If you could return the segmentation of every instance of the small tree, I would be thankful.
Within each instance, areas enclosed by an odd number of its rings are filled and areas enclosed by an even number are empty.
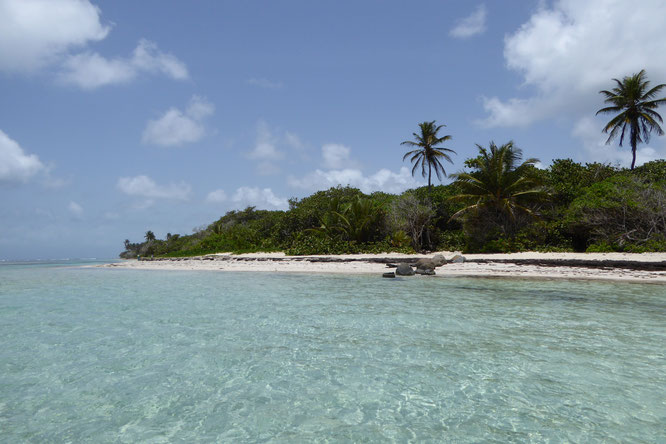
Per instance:
[[[412,194],[405,194],[393,202],[391,208],[389,222],[392,226],[393,230],[402,230],[410,236],[413,248],[418,251],[423,251],[424,236],[426,238],[428,229],[435,214],[435,212],[429,202],[423,203],[417,197]]]

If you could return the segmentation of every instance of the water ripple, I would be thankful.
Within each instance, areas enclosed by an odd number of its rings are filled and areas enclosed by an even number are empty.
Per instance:
[[[666,290],[664,286],[612,283],[483,279],[404,279],[392,281],[363,276],[314,276],[46,268],[6,267],[0,270],[0,370],[0,428],[5,442],[203,442],[480,442],[663,442],[666,419]]]

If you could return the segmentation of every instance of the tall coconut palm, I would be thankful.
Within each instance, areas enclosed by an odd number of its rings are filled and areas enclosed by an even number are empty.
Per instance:
[[[442,143],[451,140],[450,134],[439,138],[438,131],[446,125],[435,126],[435,121],[419,123],[420,133],[412,133],[416,141],[405,141],[400,144],[418,148],[406,153],[403,157],[403,161],[409,157],[411,161],[414,165],[412,169],[413,176],[420,165],[422,176],[426,178],[426,166],[427,168],[428,186],[430,191],[432,187],[431,178],[433,168],[439,180],[447,176],[440,159],[444,159],[451,163],[453,163],[448,153],[456,153],[452,149],[436,146]]]
[[[450,199],[462,202],[467,206],[454,214],[450,219],[458,219],[472,212],[477,213],[481,210],[485,210],[497,218],[505,233],[509,235],[512,226],[515,226],[516,216],[520,213],[534,216],[534,212],[529,203],[546,199],[549,195],[541,186],[540,182],[534,174],[530,174],[530,170],[539,159],[530,158],[522,162],[522,151],[511,142],[498,147],[494,142],[490,142],[489,150],[477,144],[480,156],[466,161],[466,165],[471,168],[472,172],[463,172],[450,175],[463,192]]]
[[[155,234],[151,231],[150,230],[145,233],[145,240],[148,242],[154,241],[156,239]]]
[[[605,103],[612,105],[598,110],[596,114],[619,113],[603,127],[603,132],[610,134],[605,144],[608,144],[620,134],[620,146],[622,146],[626,130],[629,129],[629,140],[632,150],[632,159],[631,170],[635,167],[637,145],[642,142],[649,143],[650,132],[654,131],[659,135],[665,134],[659,124],[663,122],[662,117],[654,110],[662,103],[666,102],[666,98],[653,100],[666,84],[661,84],[649,89],[650,82],[646,78],[645,69],[633,75],[624,77],[622,81],[615,79],[617,86],[611,90],[603,90],[599,93],[605,96]]]

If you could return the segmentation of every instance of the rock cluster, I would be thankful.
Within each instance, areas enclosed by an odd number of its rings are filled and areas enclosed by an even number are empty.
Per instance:
[[[411,276],[415,274],[426,275],[436,275],[435,269],[444,265],[447,263],[462,263],[466,260],[460,253],[456,253],[451,259],[447,260],[443,255],[439,254],[436,255],[431,258],[420,258],[415,264],[411,264],[404,262],[397,264],[397,266],[390,264],[387,265],[396,267],[395,276]]]

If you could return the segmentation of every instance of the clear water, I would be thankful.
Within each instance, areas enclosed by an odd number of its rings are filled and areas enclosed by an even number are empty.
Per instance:
[[[496,442],[666,442],[666,286],[654,285],[458,278],[410,278],[391,280],[373,276],[326,276],[146,271],[60,267],[52,265],[0,265],[0,441],[7,442]]]

